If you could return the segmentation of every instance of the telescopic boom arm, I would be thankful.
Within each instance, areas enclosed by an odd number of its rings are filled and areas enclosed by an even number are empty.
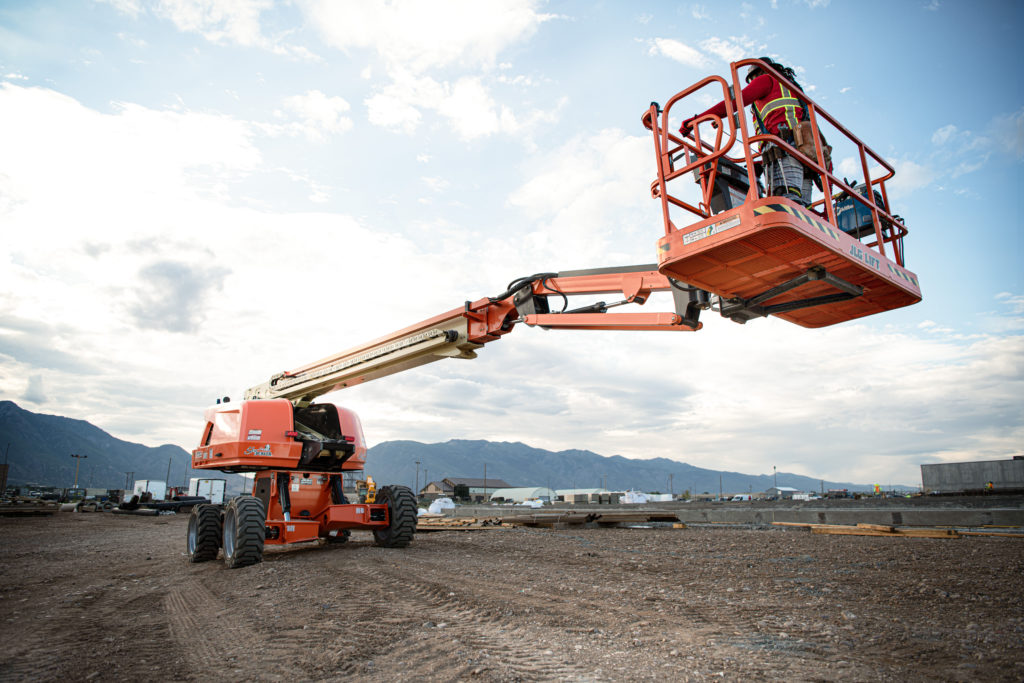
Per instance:
[[[557,273],[540,273],[515,280],[499,296],[482,298],[370,342],[293,370],[274,375],[269,381],[246,390],[245,399],[286,398],[299,407],[307,405],[318,396],[446,358],[473,359],[476,350],[512,331],[519,323],[553,329],[694,331],[700,329],[699,312],[709,307],[706,293],[660,275],[655,264]],[[630,304],[643,305],[654,291],[673,291],[675,312],[608,312],[613,308]],[[601,301],[569,310],[569,297],[582,294],[622,296],[621,300],[608,303]],[[553,311],[549,305],[552,298],[563,303],[561,310]]]

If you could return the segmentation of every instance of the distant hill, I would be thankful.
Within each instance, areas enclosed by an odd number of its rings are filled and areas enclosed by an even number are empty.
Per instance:
[[[519,443],[460,440],[452,440],[445,443],[425,444],[413,441],[392,441],[379,444],[368,451],[366,470],[379,483],[397,483],[413,486],[417,477],[417,461],[419,461],[419,485],[451,477],[483,478],[486,463],[486,476],[504,480],[515,486],[549,486],[553,488],[607,488],[611,490],[636,490],[680,493],[687,490],[712,493],[733,492],[763,491],[775,485],[775,478],[770,474],[754,475],[705,469],[663,458],[643,460],[614,456],[606,457],[586,450],[547,451]],[[867,485],[824,481],[799,475],[778,472],[778,486],[788,486],[805,491],[818,491],[822,488],[870,489]]]
[[[613,490],[636,490],[680,493],[684,491],[733,493],[766,490],[776,482],[771,474],[754,475],[701,468],[664,458],[644,460],[604,456],[585,450],[549,451],[518,443],[471,440],[453,440],[443,443],[428,444],[412,441],[386,441],[368,450],[366,472],[380,484],[416,485],[419,460],[419,486],[448,477],[482,478],[486,476],[504,480],[515,486],[549,486],[556,489],[604,487]],[[134,472],[133,478],[166,480],[170,462],[170,485],[183,485],[190,454],[174,444],[151,447],[118,439],[86,421],[30,412],[9,401],[0,401],[0,449],[10,443],[8,483],[19,485],[32,484],[67,487],[74,483],[75,461],[69,454],[75,453],[89,456],[80,461],[79,485],[100,488],[124,488],[127,472]],[[807,491],[834,488],[865,490],[870,486],[826,481],[779,471],[777,484]],[[227,478],[229,490],[240,490],[242,484],[240,476],[210,472],[208,476]],[[197,476],[194,469],[187,476]]]
[[[183,486],[190,461],[190,454],[176,444],[151,447],[118,439],[86,421],[51,415],[34,413],[21,408],[11,401],[0,401],[0,449],[8,450],[9,468],[8,485],[38,484],[46,486],[69,487],[74,483],[76,460],[70,454],[87,455],[79,461],[78,486],[117,489],[124,488],[128,472],[133,472],[133,480],[151,479],[167,481],[170,463],[169,485]],[[217,473],[200,475],[191,470],[190,476],[207,476],[229,479],[229,487],[239,488],[241,477]]]

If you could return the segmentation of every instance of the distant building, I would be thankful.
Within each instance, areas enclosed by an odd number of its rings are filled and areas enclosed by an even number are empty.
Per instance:
[[[442,481],[432,481],[423,487],[419,493],[421,498],[434,499],[444,497],[451,497],[453,494],[453,488]]]
[[[463,478],[452,477],[443,479],[439,482],[435,481],[431,482],[421,489],[420,493],[423,498],[453,497],[456,486],[464,485],[468,488],[469,498],[475,502],[484,502],[490,499],[494,491],[498,489],[508,489],[513,487],[502,479],[492,478]]]
[[[792,499],[794,494],[801,493],[798,489],[782,486],[780,487],[773,487],[766,490],[765,495],[770,498],[785,499]]]
[[[622,494],[621,492],[611,492],[606,489],[600,488],[576,488],[574,489],[560,489],[555,491],[557,501],[573,504],[585,504],[592,503],[596,504],[607,503],[617,503]]]
[[[1016,490],[1024,489],[1024,456],[1015,456],[1011,459],[921,465],[922,482],[925,492],[948,492]]]
[[[520,503],[530,500],[541,500],[545,502],[554,501],[556,496],[554,491],[546,487],[519,487],[515,488],[501,488],[492,490],[490,494],[490,500],[502,499],[507,502],[513,502]]]

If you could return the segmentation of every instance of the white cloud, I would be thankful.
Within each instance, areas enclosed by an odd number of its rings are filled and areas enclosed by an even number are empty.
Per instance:
[[[703,21],[710,20],[711,16],[708,12],[706,6],[702,4],[696,4],[691,7],[691,14],[692,18],[698,21]]]
[[[285,55],[305,61],[319,61],[318,57],[304,47],[283,42],[279,36],[268,36],[262,31],[261,18],[264,13],[277,9],[273,0],[148,0],[99,0],[136,19],[143,11],[144,4],[155,16],[171,21],[179,31],[201,34],[208,41],[219,44],[233,44],[264,49],[280,55]],[[125,38],[140,47],[146,44],[139,39]]]
[[[212,42],[231,42],[246,46],[264,46],[266,42],[260,29],[260,14],[273,6],[272,0],[159,0],[156,9],[158,14],[171,20],[179,30],[199,33]]]
[[[692,47],[674,39],[656,38],[650,42],[649,54],[653,56],[663,56],[674,60],[685,65],[697,68],[705,66],[707,61],[704,55],[699,51]]]
[[[342,133],[352,129],[353,121],[345,115],[350,109],[349,103],[341,97],[334,96],[330,97],[317,90],[310,90],[306,94],[287,97],[284,101],[284,107],[298,116],[301,120],[300,126],[305,135],[312,140],[323,140],[326,134]]]
[[[562,254],[573,262],[558,267],[586,268],[607,263],[649,262],[648,243],[639,236],[650,236],[652,226],[661,224],[658,202],[651,200],[647,184],[652,177],[649,138],[628,135],[617,129],[607,129],[595,133],[581,134],[543,155],[527,169],[529,180],[510,193],[508,203],[526,212],[538,227],[524,236],[523,245],[536,251],[538,262],[549,263],[553,255]],[[622,243],[631,245],[630,249],[622,249]]]
[[[729,63],[748,57],[757,52],[762,51],[757,44],[746,36],[725,38],[713,37],[704,40],[700,44],[703,50],[718,57],[723,61]]]
[[[32,403],[41,404],[46,401],[42,375],[37,374],[29,377],[26,389],[21,398],[24,400]]]
[[[920,164],[910,160],[896,160],[891,162],[896,172],[894,177],[887,183],[891,196],[895,198],[905,197],[920,189],[929,185],[939,177],[939,171],[927,164]],[[873,171],[873,177],[877,177],[878,171]]]
[[[377,126],[410,134],[414,133],[422,118],[421,112],[411,103],[415,100],[399,87],[388,87],[368,98],[364,102],[367,108],[369,122]]]
[[[659,55],[673,59],[689,67],[698,68],[705,67],[709,60],[698,50],[671,38],[654,38],[650,43],[648,54],[655,56]]]
[[[553,111],[534,110],[518,115],[508,107],[497,102],[479,77],[464,77],[452,82],[440,82],[428,76],[418,77],[406,72],[396,72],[392,83],[381,88],[365,101],[368,111],[368,120],[377,126],[410,134],[416,131],[422,119],[422,110],[434,111],[446,119],[454,132],[465,141],[497,134],[518,134],[526,140],[530,137],[526,133],[535,126],[557,119],[565,100]]]
[[[430,190],[436,193],[444,191],[450,187],[450,183],[446,179],[438,177],[422,177],[421,180]]]
[[[950,140],[957,132],[957,127],[951,123],[936,130],[933,134],[931,139],[933,144],[940,145],[944,144]]]
[[[141,8],[139,0],[98,0],[102,3],[108,4],[113,7],[118,11],[134,18],[140,14]]]
[[[379,2],[312,0],[301,5],[306,16],[331,46],[349,52],[365,48],[383,59],[389,82],[379,86],[365,99],[369,123],[409,135],[417,131],[426,110],[441,115],[461,139],[471,140],[500,133],[518,133],[558,113],[535,111],[517,113],[510,107],[496,101],[487,82],[477,73],[441,80],[427,72],[446,70],[481,72],[510,68],[508,64],[497,65],[498,55],[507,48],[532,36],[540,25],[555,16],[536,12],[536,0],[504,0],[486,3],[464,0],[424,3],[407,0]],[[528,77],[494,76],[496,82],[530,85]],[[369,65],[362,73],[370,78]]]
[[[1024,107],[1011,114],[999,115],[995,117],[991,125],[992,132],[995,139],[1000,141],[1001,148],[1006,150],[1017,159],[1024,159]]]
[[[15,211],[26,201],[43,213],[61,214],[63,206],[78,205],[86,215],[102,216],[109,213],[110,189],[98,195],[86,180],[102,176],[118,193],[116,204],[142,208],[153,194],[181,196],[203,194],[209,172],[227,178],[247,172],[260,162],[260,154],[252,143],[252,129],[246,124],[222,115],[147,109],[131,103],[114,103],[115,114],[102,114],[82,106],[76,100],[51,90],[0,84],[0,138],[5,154],[0,157],[0,174],[7,177],[4,195],[12,197]],[[83,232],[78,219],[45,221],[56,233],[79,237]],[[56,186],[66,195],[51,206],[38,200],[49,195]],[[50,163],[55,156],[67,157],[62,165]],[[203,182],[196,182],[197,174],[203,174]]]
[[[381,56],[389,66],[416,74],[457,64],[475,69],[494,67],[498,54],[508,47],[531,36],[540,24],[555,17],[537,12],[538,1],[532,0],[499,0],[483,3],[472,0],[447,0],[425,3],[414,0],[370,1],[358,0],[310,0],[300,5],[308,19],[320,32],[327,43],[339,49],[370,48]]]

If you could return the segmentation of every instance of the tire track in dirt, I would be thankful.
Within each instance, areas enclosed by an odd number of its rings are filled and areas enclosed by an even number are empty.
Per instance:
[[[294,650],[278,640],[268,640],[246,624],[237,609],[230,607],[197,579],[189,576],[170,588],[163,599],[164,611],[171,637],[177,643],[189,664],[191,673],[201,678],[215,671],[220,675],[267,678],[269,671],[287,671],[287,662],[295,657]]]
[[[454,679],[490,674],[504,679],[523,680],[594,680],[594,676],[551,649],[530,645],[537,641],[537,634],[520,626],[508,626],[491,608],[459,603],[454,595],[441,586],[405,576],[397,576],[381,567],[371,570],[362,566],[353,566],[351,570],[366,577],[365,587],[378,595],[379,609],[409,620],[424,619],[425,626],[410,637],[413,643],[391,658],[400,658],[405,665],[421,670],[435,668],[451,673]]]

